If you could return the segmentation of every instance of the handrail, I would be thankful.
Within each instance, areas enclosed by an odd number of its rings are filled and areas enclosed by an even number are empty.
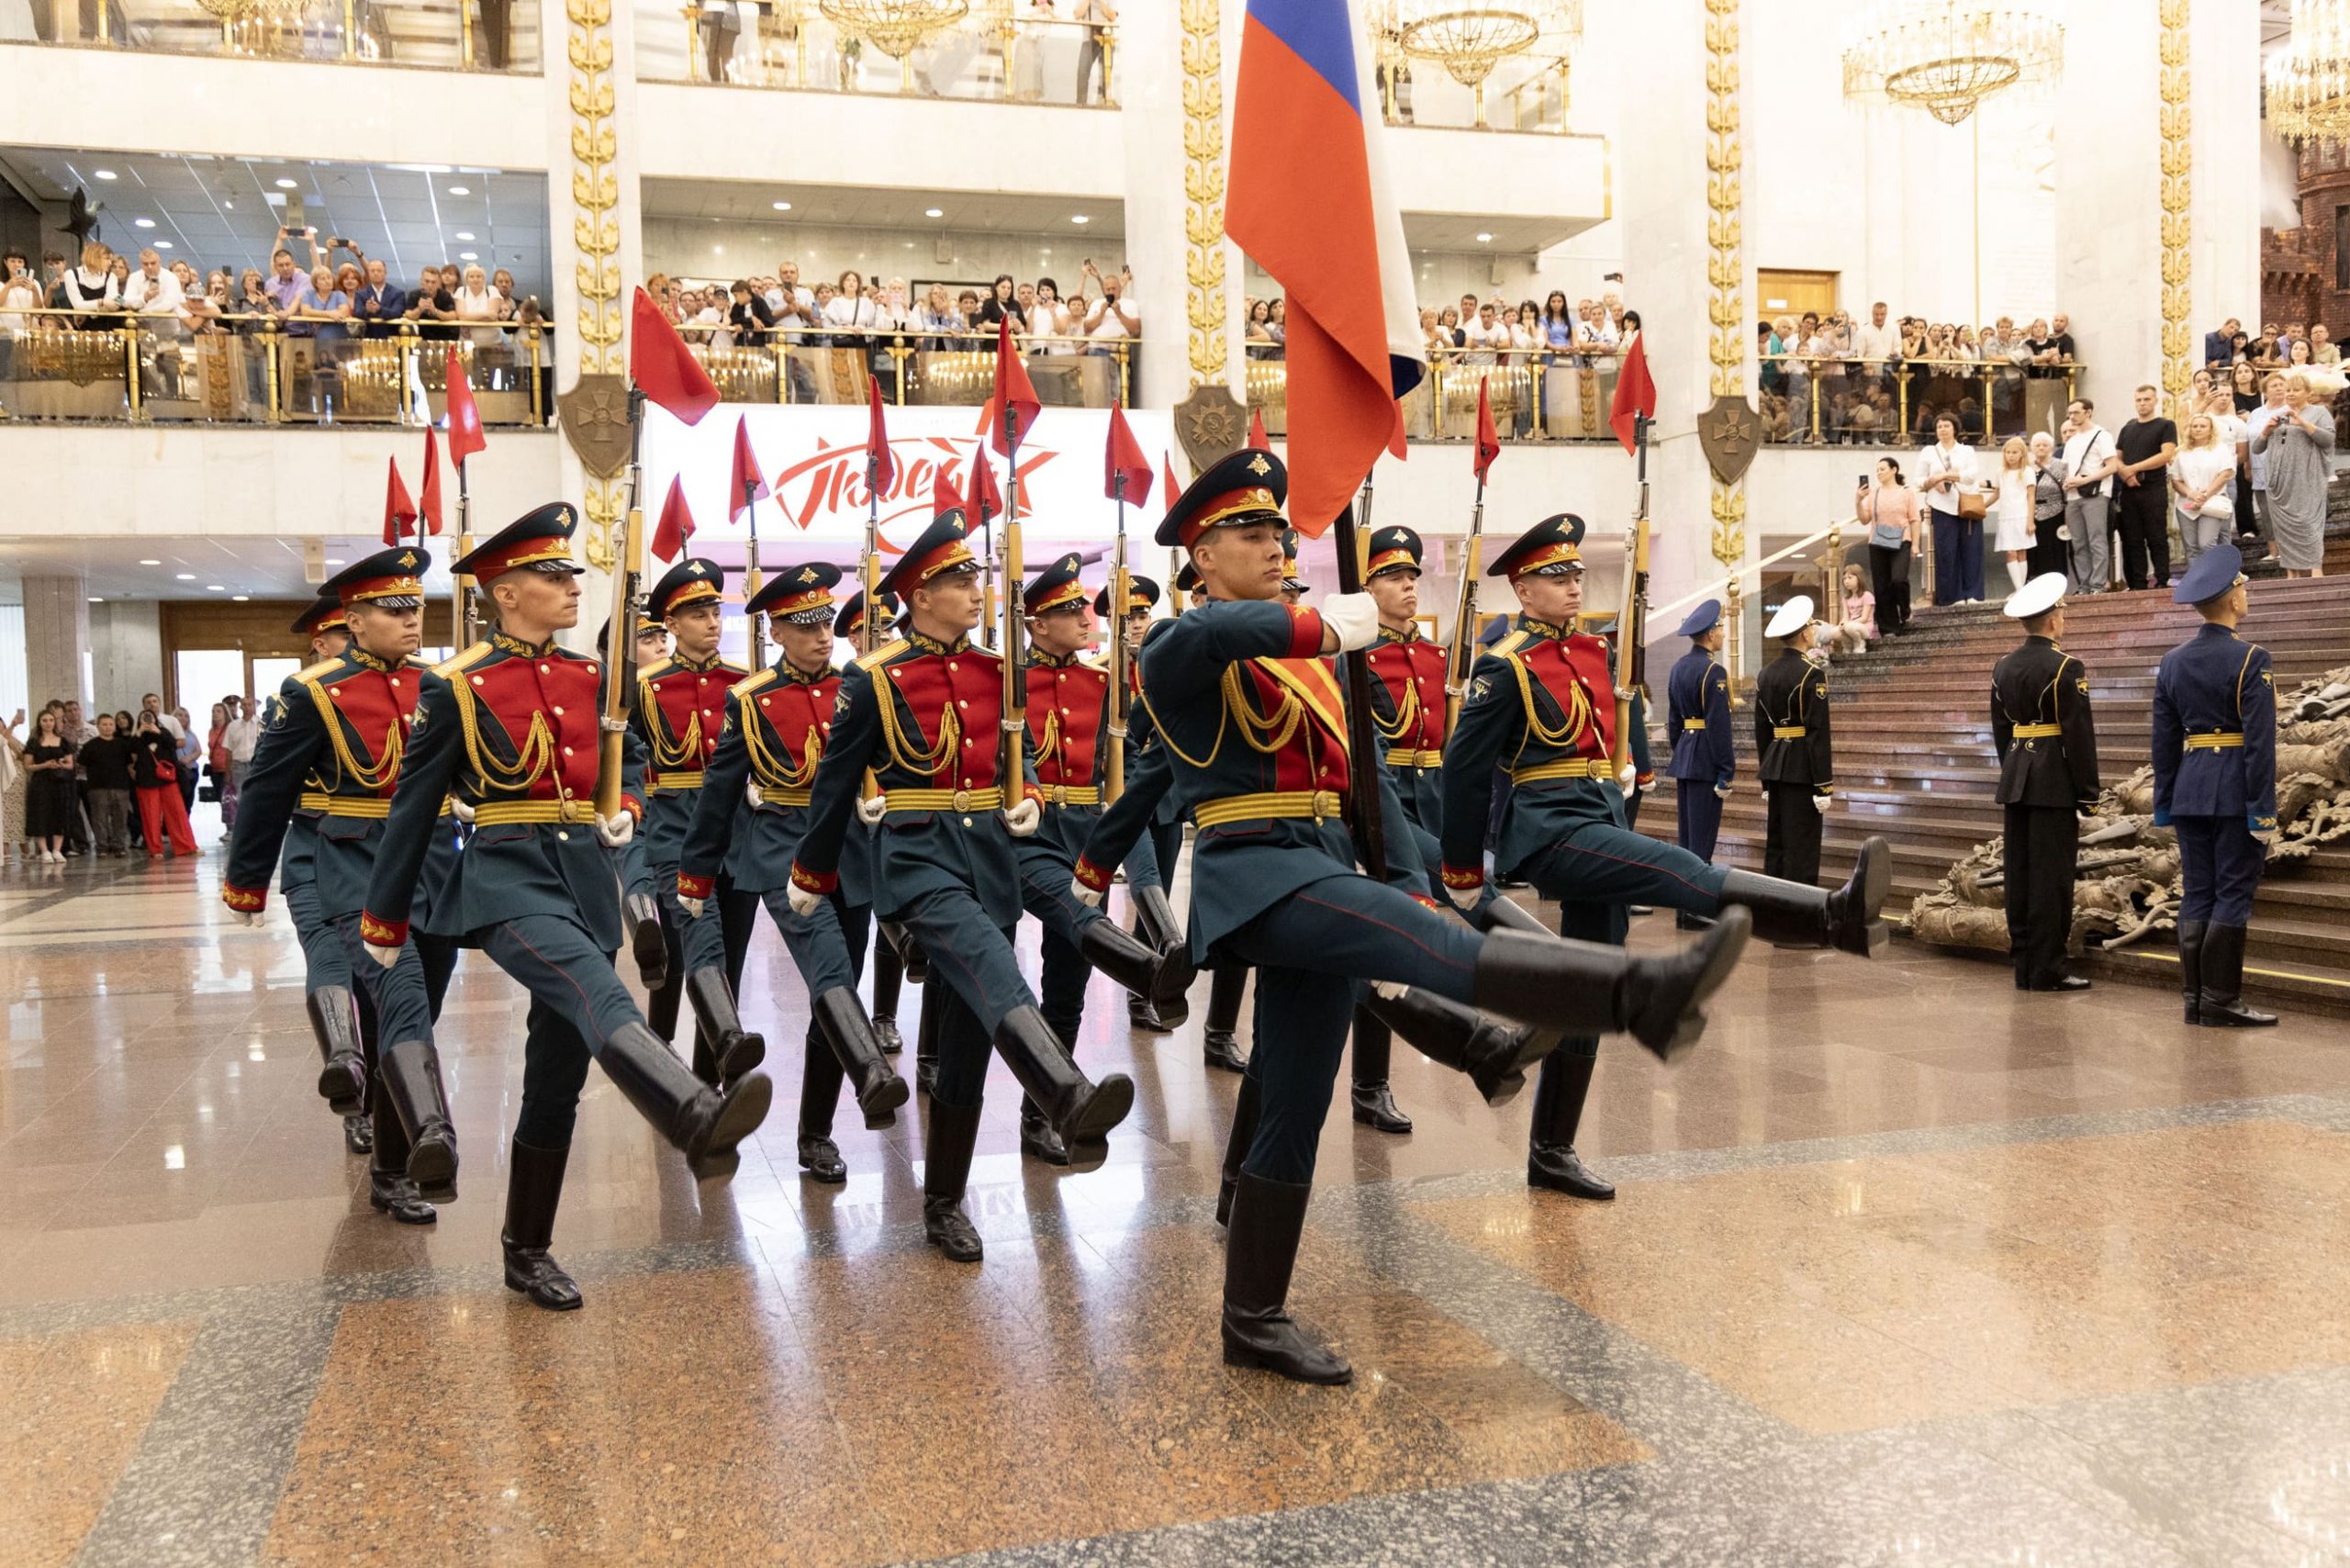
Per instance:
[[[1677,599],[1650,608],[1649,614],[1658,621],[1729,588],[1731,583],[1796,554],[1811,545],[1840,537],[1846,527],[1859,524],[1862,521],[1857,514],[1851,518],[1838,521],[1771,554],[1702,585]]]

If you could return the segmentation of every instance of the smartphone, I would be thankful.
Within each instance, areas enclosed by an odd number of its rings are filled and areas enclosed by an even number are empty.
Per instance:
[[[1869,487],[1871,480],[1870,475],[1864,472],[1857,476],[1856,483],[1856,488],[1865,489]]]

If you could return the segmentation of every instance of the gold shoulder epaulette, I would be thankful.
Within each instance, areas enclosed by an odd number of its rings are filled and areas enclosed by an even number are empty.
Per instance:
[[[674,657],[665,657],[649,666],[640,666],[638,673],[639,678],[648,680],[655,678],[670,669],[675,664]]]
[[[718,661],[714,668],[739,676],[744,676],[750,673],[747,666],[722,658]]]
[[[339,667],[343,662],[341,656],[321,661],[297,671],[292,678],[306,684],[311,684],[327,673]]]
[[[765,689],[777,679],[776,672],[770,667],[747,676],[730,689],[736,695],[748,695]]]
[[[1522,628],[1512,630],[1486,651],[1494,656],[1505,658],[1515,654],[1527,645],[1532,639],[1530,634]]]
[[[854,661],[856,667],[869,671],[879,666],[909,645],[906,639],[899,638],[878,646],[870,653],[861,655]]]
[[[475,644],[450,658],[432,667],[433,673],[445,678],[468,667],[492,651],[493,645],[486,640]]]

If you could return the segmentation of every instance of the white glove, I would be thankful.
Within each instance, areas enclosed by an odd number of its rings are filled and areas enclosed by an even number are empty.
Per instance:
[[[1014,837],[1028,838],[1035,833],[1041,822],[1041,808],[1034,797],[1024,796],[1018,802],[1003,811],[1003,816],[1009,833]]]
[[[1369,593],[1340,593],[1330,596],[1319,608],[1325,627],[1336,639],[1336,652],[1349,652],[1367,648],[1376,642],[1379,629],[1377,603]]]
[[[400,951],[398,947],[388,947],[368,943],[363,945],[368,957],[380,967],[387,970],[396,968]]]
[[[825,901],[825,894],[800,887],[796,881],[789,886],[788,899],[793,912],[804,918],[813,916]]]
[[[1628,762],[1617,772],[1617,781],[1623,796],[1628,799],[1637,791],[1637,765]]]
[[[1824,815],[1828,813],[1831,800],[1830,796],[1823,794],[1815,794],[1812,798],[1816,808],[1819,814]]]
[[[2251,836],[2265,846],[2273,847],[2279,842],[2280,834],[2276,829],[2263,832],[2254,832]]]
[[[677,899],[678,905],[689,918],[699,919],[703,916],[705,906],[705,900],[679,895]]]
[[[1652,777],[1648,782],[1639,785],[1639,791],[1643,794],[1651,794],[1654,792],[1657,787],[1657,782]]]
[[[1070,888],[1071,895],[1086,907],[1099,909],[1103,902],[1103,894],[1086,884],[1081,879],[1073,876]]]
[[[1376,980],[1371,982],[1371,991],[1382,999],[1392,1001],[1399,1000],[1411,989],[1407,983],[1386,980]]]
[[[886,793],[877,792],[871,799],[860,801],[856,809],[859,820],[869,826],[878,825],[883,820],[886,813],[887,802]]]
[[[1482,899],[1483,890],[1482,884],[1476,887],[1467,888],[1456,887],[1447,884],[1445,890],[1448,896],[1457,908],[1465,913],[1473,912]]]
[[[1719,799],[1726,801],[1731,797],[1733,788],[1728,784],[1718,784],[1714,791]]]
[[[476,807],[452,795],[451,800],[452,813],[460,822],[469,826],[476,823]]]
[[[755,810],[762,803],[759,787],[755,778],[746,778],[744,790],[746,803]]]
[[[264,924],[263,913],[258,911],[229,910],[229,917],[234,923],[248,927],[260,927]]]
[[[632,840],[634,826],[633,814],[622,809],[616,816],[608,818],[599,814],[596,819],[596,833],[600,843],[607,848],[619,848],[626,846]]]

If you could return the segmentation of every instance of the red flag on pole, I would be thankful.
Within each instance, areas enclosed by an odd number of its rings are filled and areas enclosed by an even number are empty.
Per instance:
[[[964,505],[967,532],[978,531],[1004,510],[1003,499],[992,474],[992,465],[985,448],[981,447],[974,453],[973,470],[966,488]]]
[[[673,561],[679,557],[695,530],[693,519],[683,495],[679,477],[673,476],[651,544],[652,553],[661,559]]]
[[[873,488],[877,494],[888,491],[895,482],[896,471],[886,429],[885,408],[878,378],[868,373],[869,411],[868,436],[866,447]]]
[[[405,526],[418,519],[418,510],[397,471],[396,457],[388,461],[388,476],[382,538],[386,547],[399,544]]]
[[[441,499],[440,463],[437,432],[428,424],[425,430],[424,470],[420,491],[420,512],[426,528],[432,536],[439,536],[443,531]]]
[[[1475,477],[1482,483],[1486,479],[1491,465],[1500,451],[1497,432],[1490,404],[1488,378],[1480,377],[1475,442],[1472,462]]]
[[[449,345],[444,378],[451,461],[461,466],[467,457],[487,448],[481,420],[470,384],[461,362],[456,344]]]
[[[1247,445],[1249,449],[1268,452],[1271,450],[1260,406],[1252,409]]]
[[[933,515],[936,517],[961,505],[961,498],[957,488],[952,462],[942,462],[934,468]]]
[[[738,416],[738,427],[733,445],[728,504],[730,519],[741,517],[756,499],[768,498],[770,491],[757,464],[747,432],[747,416]]]
[[[684,422],[692,425],[722,401],[719,392],[675,329],[640,285],[634,292],[630,334],[629,375],[647,398]]]
[[[1012,343],[1010,319],[1008,315],[1000,320],[994,385],[990,405],[990,439],[995,452],[1010,454],[1007,409],[1016,413],[1022,433],[1032,431],[1041,406],[1022,359]]]
[[[1635,450],[1634,413],[1652,420],[1656,406],[1656,389],[1647,364],[1644,349],[1644,332],[1636,332],[1625,355],[1610,409],[1610,426],[1628,454]]]
[[[1137,506],[1147,501],[1154,476],[1117,401],[1113,398],[1109,423],[1105,456],[1105,496],[1113,499],[1119,498],[1119,479],[1122,475],[1125,480],[1124,499]]]
[[[1163,491],[1167,508],[1171,509],[1180,495],[1171,462],[1171,454],[1163,452],[1162,464]]]

